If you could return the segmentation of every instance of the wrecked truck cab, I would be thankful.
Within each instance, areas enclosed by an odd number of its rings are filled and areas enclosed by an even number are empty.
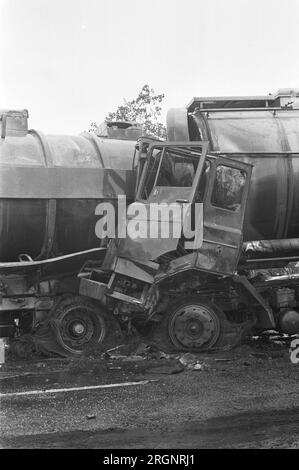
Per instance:
[[[142,170],[137,178],[136,201],[128,207],[126,223],[127,237],[111,239],[100,272],[81,273],[80,294],[96,299],[107,305],[107,298],[131,304],[141,309],[153,311],[157,300],[157,287],[160,282],[181,272],[192,270],[221,276],[232,275],[236,270],[242,246],[242,229],[247,197],[249,189],[252,165],[242,162],[234,161],[223,156],[208,155],[208,142],[155,142],[147,143],[146,157],[144,157],[144,147],[141,142],[139,146],[143,151]]]

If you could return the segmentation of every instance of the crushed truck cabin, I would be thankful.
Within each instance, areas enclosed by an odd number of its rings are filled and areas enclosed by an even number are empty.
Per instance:
[[[194,98],[186,108],[169,110],[167,118],[167,142],[143,136],[135,123],[112,123],[106,137],[87,134],[76,136],[47,136],[27,128],[28,115],[26,111],[3,111],[1,115],[0,170],[1,174],[0,207],[1,228],[0,241],[0,333],[21,349],[28,340],[45,352],[54,351],[67,355],[80,355],[104,344],[110,329],[118,326],[123,332],[133,327],[143,334],[150,332],[164,346],[175,350],[204,351],[214,348],[232,348],[249,334],[275,328],[284,334],[299,333],[299,270],[295,263],[299,260],[299,90],[281,89],[277,94],[257,97],[222,97]],[[121,194],[128,204],[136,204],[145,208],[138,221],[146,227],[156,225],[154,238],[150,233],[101,238],[94,230],[99,218],[98,205],[105,202],[115,208]],[[191,238],[178,228],[183,222],[165,212],[148,210],[154,205],[178,207],[191,228]],[[121,225],[127,227],[133,215],[127,211]],[[165,228],[172,236],[160,236]]]

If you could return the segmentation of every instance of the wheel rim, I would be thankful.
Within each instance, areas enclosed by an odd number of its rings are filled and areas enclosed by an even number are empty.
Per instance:
[[[97,315],[93,310],[88,308],[89,307],[84,308],[80,307],[70,307],[59,316],[59,326],[58,339],[60,344],[65,350],[74,354],[79,354],[93,347],[102,341],[106,333],[106,324],[104,319],[101,315]]]
[[[177,309],[171,317],[168,327],[170,337],[174,345],[181,348],[192,349],[199,349],[213,346],[219,338],[220,332],[220,322],[216,313],[210,308],[204,305],[199,305],[194,304],[190,305],[185,305]]]

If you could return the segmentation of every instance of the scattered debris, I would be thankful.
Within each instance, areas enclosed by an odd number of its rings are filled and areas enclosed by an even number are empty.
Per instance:
[[[125,357],[124,361],[142,361],[146,359],[146,357],[144,357],[136,355],[130,355],[132,356]]]
[[[163,351],[159,351],[158,353],[159,357],[159,359],[166,359],[166,360],[171,358],[171,355],[169,354],[164,353]]]
[[[193,370],[201,370],[203,367],[203,365],[199,363],[196,363],[193,368]]]
[[[125,347],[127,345],[123,344],[120,344],[122,345],[119,345],[115,347],[105,351],[105,353],[109,354],[110,352],[115,351],[121,348],[121,347]]]
[[[193,354],[189,353],[185,353],[179,357],[179,361],[182,365],[188,369],[193,370],[202,370],[203,366],[198,359],[198,357]]]
[[[260,347],[268,348],[270,347],[278,349],[283,348],[290,345],[293,339],[299,338],[299,334],[291,335],[283,334],[278,332],[274,330],[271,330],[263,332],[258,336],[253,336],[249,342],[254,345]]]
[[[114,354],[116,355],[112,354],[108,356],[105,352],[105,356],[103,356],[110,359],[121,360],[127,359],[128,356],[123,355],[119,354],[120,355]]]

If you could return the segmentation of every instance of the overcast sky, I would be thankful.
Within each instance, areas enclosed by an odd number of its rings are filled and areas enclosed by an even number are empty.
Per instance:
[[[133,99],[146,82],[157,91],[165,93],[164,110],[173,107],[183,107],[195,96],[218,95],[266,94],[282,87],[299,87],[299,0],[72,0],[0,0],[0,59],[1,73],[0,84],[1,108],[28,108],[30,115],[30,127],[39,129],[49,133],[78,133],[88,128],[90,122],[94,120],[101,122],[109,111],[113,111],[126,98]]]

